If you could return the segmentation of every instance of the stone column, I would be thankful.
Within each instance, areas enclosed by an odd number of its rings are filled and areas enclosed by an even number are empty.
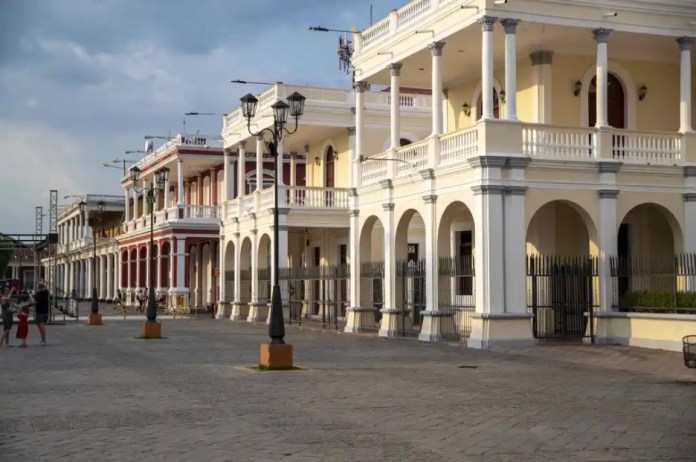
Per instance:
[[[616,206],[619,190],[615,189],[602,189],[598,190],[599,202],[599,273],[600,307],[600,312],[607,312],[612,310],[612,280],[610,268],[610,257],[618,255],[618,250],[617,239],[618,229],[616,213]]]
[[[400,307],[396,308],[396,291],[395,287],[396,273],[395,238],[394,213],[394,202],[382,203],[384,214],[384,289],[384,308],[381,310],[383,314],[378,335],[381,337],[393,337],[397,335],[401,318],[403,314]]]
[[[296,186],[296,177],[297,161],[297,157],[296,153],[290,153],[290,186],[292,187]]]
[[[434,342],[442,339],[442,319],[439,307],[438,277],[439,271],[438,249],[437,242],[438,235],[437,230],[437,196],[433,195],[427,195],[422,197],[424,204],[425,244],[425,250],[426,254],[425,261],[426,267],[425,272],[426,276],[425,280],[426,306],[423,315],[422,327],[418,337],[420,341]]]
[[[509,186],[505,188],[504,205],[504,255],[505,271],[504,275],[505,287],[505,313],[515,313],[527,316],[526,291],[526,233],[520,231],[525,229],[525,202],[526,186]],[[518,159],[512,158],[511,161],[516,160],[523,169],[526,165],[527,159],[522,158]]]
[[[196,176],[197,192],[197,204],[195,205],[204,205],[205,201],[203,183],[203,178],[202,173],[200,173]]]
[[[176,260],[176,239],[172,238],[170,240],[169,270],[169,283],[168,292],[170,292],[178,286],[175,282],[177,269]]]
[[[162,264],[162,255],[161,251],[164,243],[160,240],[156,243],[157,249],[157,257],[155,277],[156,281],[155,280],[157,290],[161,290],[162,286],[162,274],[163,272],[161,268]]]
[[[505,31],[505,65],[506,119],[511,120],[517,120],[517,99],[516,76],[516,28],[520,21],[517,19],[503,19],[501,22]]]
[[[479,21],[482,27],[482,110],[481,119],[494,118],[493,107],[493,32],[495,23],[498,18],[487,16],[483,16]]]
[[[184,168],[183,163],[184,163],[183,159],[178,159],[177,186],[177,206],[184,206]]]
[[[170,197],[170,181],[168,176],[167,179],[164,184],[163,203],[163,207],[161,208],[165,210],[169,207]]]
[[[84,210],[86,211],[82,213],[85,215],[81,215],[82,225],[82,238],[87,238],[89,235],[89,230],[88,221],[86,215],[88,210]]]
[[[92,265],[96,265],[96,261],[90,257],[86,259],[85,276],[85,281],[84,288],[83,297],[87,299],[92,299],[92,288],[96,282],[93,280]]]
[[[245,146],[247,142],[242,140],[238,145],[238,151],[237,174],[237,197],[241,197],[245,195],[246,156]]]
[[[217,197],[218,193],[217,188],[217,174],[215,169],[211,167],[210,171],[209,192],[208,190],[209,200],[208,205],[213,205],[219,202]],[[223,198],[223,201],[219,201],[221,204],[224,200]],[[223,191],[225,187],[223,184]]]
[[[445,44],[444,42],[434,42],[427,47],[431,50],[432,69],[432,73],[431,77],[432,81],[432,135],[437,136],[443,134],[443,101],[442,96],[443,92],[442,87],[441,62],[442,58],[442,50]]]
[[[224,179],[222,193],[221,203],[224,203],[234,197],[233,191],[234,187],[232,171],[233,171],[233,167],[231,163],[230,149],[224,149],[224,156],[223,171]]]
[[[611,30],[607,29],[594,29],[593,34],[594,38],[597,43],[596,83],[596,128],[608,127],[608,100],[607,96],[608,76],[608,62],[607,43]]]
[[[251,265],[250,269],[251,275],[251,300],[249,306],[247,321],[250,322],[256,322],[264,320],[263,315],[264,310],[260,309],[258,294],[259,294],[259,286],[258,271],[259,267],[258,248],[257,229],[250,229],[251,237]]]
[[[347,315],[346,325],[344,331],[350,333],[357,333],[362,332],[374,325],[374,319],[372,307],[361,307],[360,267],[361,269],[360,245],[359,209],[353,209],[350,213],[349,257],[350,259],[350,306],[347,310],[346,317]]]
[[[367,88],[367,83],[363,82],[356,82],[354,89],[355,89],[355,148],[354,155],[352,159],[352,170],[353,172],[350,185],[353,189],[360,187],[361,181],[361,160],[364,153],[364,124],[365,120],[364,113],[364,94]]]
[[[220,245],[218,246],[219,274],[218,278],[219,294],[219,299],[216,314],[216,319],[222,319],[225,315],[225,305],[227,296],[226,291],[226,278],[225,273],[227,269],[225,258],[225,236],[220,234]]]
[[[229,319],[235,321],[244,319],[242,313],[241,282],[241,241],[239,232],[233,232],[234,240],[234,270],[235,268],[234,276],[234,301],[231,314]]]
[[[263,139],[260,135],[256,139],[256,186],[255,191],[260,191],[263,187],[263,156],[264,144]]]
[[[390,106],[391,110],[390,123],[390,149],[394,150],[400,148],[400,71],[402,67],[402,63],[394,63],[389,66],[391,81],[390,93],[391,97]]]
[[[696,253],[696,193],[683,193],[684,207],[684,252]],[[696,172],[694,172],[694,176],[696,176]]]
[[[533,118],[534,122],[542,124],[550,124],[552,120],[552,68],[553,52],[545,50],[538,50],[529,55],[531,61],[534,89]]]
[[[281,140],[277,147],[277,156],[275,160],[276,164],[276,170],[278,178],[277,182],[279,187],[285,184],[284,182],[283,155],[284,151],[283,146],[283,141]]]
[[[125,220],[123,221],[127,222],[130,221],[130,192],[130,188],[125,188]]]
[[[138,194],[134,189],[132,190],[134,203],[133,205],[134,209],[133,215],[133,219],[135,219],[139,218],[140,214],[139,213],[139,201]]]
[[[692,109],[691,86],[692,77],[691,74],[691,50],[695,40],[694,37],[681,37],[676,40],[679,45],[681,58],[680,63],[680,132],[683,133],[692,131]]]

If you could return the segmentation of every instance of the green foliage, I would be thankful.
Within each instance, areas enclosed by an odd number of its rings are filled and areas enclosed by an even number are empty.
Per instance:
[[[645,291],[628,292],[623,298],[621,305],[622,311],[653,312],[657,313],[664,312],[668,310],[685,313],[696,313],[696,292],[677,292],[676,308],[674,304],[674,293],[666,291]]]

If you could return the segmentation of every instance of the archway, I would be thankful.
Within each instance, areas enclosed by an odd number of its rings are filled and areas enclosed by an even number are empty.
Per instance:
[[[361,261],[360,274],[360,306],[364,308],[372,308],[374,311],[374,319],[375,323],[379,323],[382,315],[380,311],[383,307],[384,301],[384,242],[385,236],[384,227],[378,216],[370,216],[363,224],[359,240]]]
[[[527,227],[526,239],[528,259],[527,264],[527,304],[533,315],[533,333],[536,338],[564,338],[581,339],[586,335],[588,318],[584,315],[600,303],[596,291],[598,284],[598,263],[596,259],[596,229],[590,215],[580,206],[574,202],[562,200],[553,200],[543,205],[534,213]]]
[[[438,310],[451,316],[443,318],[442,327],[443,336],[468,338],[471,331],[471,315],[475,312],[474,247],[475,225],[472,213],[467,205],[459,201],[455,201],[446,206],[438,225],[437,254],[439,259],[438,266]]]
[[[160,272],[160,286],[162,289],[166,289],[170,288],[171,275],[169,271],[170,267],[170,261],[171,247],[170,242],[166,241],[161,244],[162,251],[161,252],[161,262],[159,270]]]
[[[666,302],[672,300],[675,289],[681,291],[687,288],[679,276],[680,269],[675,263],[675,254],[681,251],[683,241],[681,227],[674,215],[663,206],[653,203],[643,203],[634,207],[626,213],[619,226],[617,240],[617,257],[612,268],[617,298],[613,301],[621,307],[628,304],[635,306],[658,303],[654,298],[662,295]],[[652,294],[653,301],[645,299],[645,292]]]
[[[609,72],[607,75],[607,123],[612,127],[619,129],[626,128],[626,106],[625,89],[620,79],[613,73]],[[588,125],[593,128],[596,124],[597,116],[596,97],[596,76],[592,78],[588,91]]]
[[[332,145],[329,145],[325,152],[324,161],[324,183],[325,187],[330,188],[335,187],[335,162],[336,154]]]
[[[249,303],[251,300],[251,275],[250,271],[251,265],[251,258],[252,244],[250,238],[248,237],[243,239],[240,249],[240,268],[234,270],[240,270],[240,293],[237,301],[244,303]]]
[[[201,300],[203,305],[206,305],[212,302],[212,261],[211,245],[207,242],[202,245],[201,250]]]
[[[425,278],[432,276],[425,273],[425,225],[422,216],[416,210],[408,209],[400,218],[396,229],[395,240],[396,272],[395,291],[395,307],[402,309],[401,324],[400,329],[403,336],[408,332],[416,333],[420,330],[421,320],[421,312],[425,310]]]
[[[225,302],[227,302],[235,300],[234,285],[235,271],[239,271],[239,268],[235,268],[235,247],[233,241],[229,241],[225,247],[224,262],[225,273],[223,278],[224,284]]]
[[[257,267],[256,269],[258,273],[258,303],[265,305],[270,304],[271,298],[271,240],[268,234],[264,234],[259,238],[258,251]]]

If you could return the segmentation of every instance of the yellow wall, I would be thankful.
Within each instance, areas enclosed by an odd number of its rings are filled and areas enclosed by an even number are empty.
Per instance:
[[[597,338],[600,343],[617,343],[649,348],[656,348],[676,351],[680,351],[682,346],[682,336],[693,334],[696,329],[696,318],[688,315],[664,315],[644,313],[620,313],[597,319]]]
[[[672,229],[662,213],[653,206],[647,205],[643,205],[631,210],[624,219],[623,222],[629,225],[629,255],[655,258],[654,257],[674,256],[674,242]]]
[[[589,233],[583,220],[577,212],[569,205],[558,202],[552,202],[539,209],[531,220],[527,234],[527,254],[578,256],[588,256],[590,251]]]

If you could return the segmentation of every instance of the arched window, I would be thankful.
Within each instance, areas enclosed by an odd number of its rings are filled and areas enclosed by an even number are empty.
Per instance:
[[[625,97],[623,86],[621,82],[616,75],[612,73],[608,73],[607,86],[607,123],[612,127],[620,129],[626,128]],[[596,75],[591,81],[588,92],[588,104],[589,126],[592,127],[596,125]]]
[[[246,190],[246,194],[249,194],[255,191],[257,182],[256,179],[256,171],[252,171],[247,174],[245,178]],[[269,188],[273,186],[274,180],[274,172],[270,170],[263,170],[262,183],[262,189]]]
[[[493,114],[494,118],[499,118],[500,114],[500,105],[497,90],[493,87]],[[477,115],[479,119],[482,117],[482,93],[479,93],[477,104]]]

